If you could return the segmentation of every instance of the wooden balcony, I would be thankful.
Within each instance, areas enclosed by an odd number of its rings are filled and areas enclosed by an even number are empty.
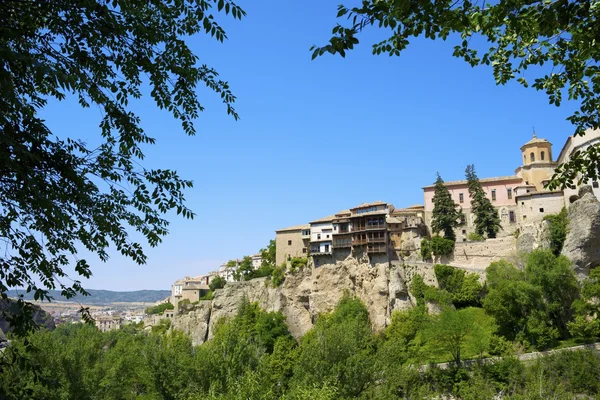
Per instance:
[[[387,253],[387,246],[385,245],[379,244],[381,245],[369,245],[367,248],[367,253]]]
[[[387,228],[385,224],[378,224],[376,225],[367,225],[357,226],[353,226],[351,231],[354,232],[366,231],[375,230],[386,230]]]
[[[352,242],[350,241],[337,241],[339,242],[334,241],[333,246],[333,248],[348,248],[352,246]]]
[[[331,248],[329,251],[322,251],[318,250],[314,251],[311,250],[310,255],[313,256],[330,255],[332,254]]]
[[[372,243],[384,243],[387,241],[387,237],[366,237],[368,238],[353,239],[352,242],[353,245],[362,245]]]
[[[347,230],[341,230],[335,231],[334,230],[333,235],[339,235],[350,234],[351,232],[351,230],[349,229],[345,229]]]

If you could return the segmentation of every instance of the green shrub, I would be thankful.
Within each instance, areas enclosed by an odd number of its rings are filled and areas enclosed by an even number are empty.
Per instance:
[[[431,242],[431,250],[435,256],[442,256],[449,255],[453,252],[455,241],[437,235],[432,237]]]
[[[272,273],[271,278],[271,283],[272,287],[277,287],[281,285],[284,281],[285,280],[286,264],[284,263],[280,266],[275,268]]]
[[[472,232],[468,234],[467,239],[470,241],[485,241],[485,237],[476,232]]]
[[[308,262],[308,258],[298,257],[292,257],[290,261],[291,265],[291,271],[294,272],[297,270],[300,270],[306,266]]]
[[[461,308],[473,306],[480,306],[481,302],[482,287],[479,282],[479,278],[477,274],[468,274],[463,270],[446,265],[437,264],[433,267],[439,284],[440,289],[447,291],[451,294],[452,302],[457,308]]]
[[[566,208],[563,208],[560,213],[545,216],[544,219],[546,221],[550,221],[550,228],[549,233],[550,247],[553,253],[557,256],[561,253],[564,243],[568,229],[568,222]]]
[[[210,290],[214,292],[215,290],[223,288],[227,282],[226,282],[225,278],[224,278],[220,276],[216,276],[210,281],[209,286]]]
[[[206,294],[200,297],[199,300],[212,300],[214,296],[214,292],[213,290],[209,290]]]
[[[191,303],[189,299],[183,299],[177,303],[179,309],[186,306],[190,304],[192,304]]]
[[[421,257],[423,261],[427,261],[432,259],[431,247],[430,242],[428,239],[424,238],[421,242],[421,250],[420,248]]]
[[[150,315],[157,314],[161,314],[166,310],[170,310],[174,309],[174,305],[169,302],[165,303],[164,303],[151,307],[150,307],[145,310],[146,314]]]

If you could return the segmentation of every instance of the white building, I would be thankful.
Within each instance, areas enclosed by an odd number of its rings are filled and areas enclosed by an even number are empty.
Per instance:
[[[598,145],[600,142],[600,130],[592,130],[590,129],[586,131],[584,136],[570,136],[567,140],[560,153],[557,161],[560,164],[567,162],[571,159],[572,154],[577,151],[582,151],[591,146]],[[577,182],[573,182],[574,186],[571,188],[564,189],[564,200],[566,206],[578,199],[578,191],[580,187]],[[600,186],[598,181],[589,181],[581,184],[584,185],[588,185],[592,186],[593,192],[596,197],[600,199]]]
[[[262,262],[262,258],[260,254],[256,254],[251,257],[252,259],[252,265],[254,270],[256,270],[261,267]]]
[[[335,219],[335,215],[333,215],[310,222],[310,253],[316,265],[323,264],[319,259],[320,256],[332,256],[333,232],[333,220]]]

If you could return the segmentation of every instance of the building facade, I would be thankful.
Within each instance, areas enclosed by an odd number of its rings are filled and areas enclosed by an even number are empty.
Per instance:
[[[306,257],[309,251],[310,239],[310,224],[303,224],[281,229],[276,231],[276,265],[280,265],[290,258],[293,257]]]
[[[557,159],[558,164],[561,164],[570,161],[573,154],[578,151],[582,151],[591,146],[594,146],[600,144],[600,130],[590,130],[592,129],[586,131],[584,136],[570,136],[566,141]],[[600,198],[600,186],[598,181],[588,181],[581,184],[575,181],[572,187],[564,189],[563,193],[565,201],[565,204],[569,204],[578,199],[578,191],[581,185],[590,185],[594,194],[597,198]]]

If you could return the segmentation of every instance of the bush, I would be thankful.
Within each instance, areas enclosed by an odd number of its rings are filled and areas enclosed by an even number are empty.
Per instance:
[[[449,255],[453,252],[455,241],[437,235],[432,237],[431,242],[431,250],[435,256],[442,256]]]
[[[563,208],[560,213],[545,216],[544,220],[550,222],[550,232],[549,230],[550,247],[555,256],[560,255],[565,241],[568,228],[568,221],[567,217],[566,208]]]
[[[294,272],[297,270],[300,270],[306,266],[308,262],[307,258],[298,257],[294,257],[290,259],[291,267],[291,271]]]
[[[284,281],[285,280],[286,264],[284,263],[280,266],[275,268],[272,273],[271,278],[271,283],[272,287],[277,287],[281,285]]]
[[[223,288],[227,282],[226,282],[225,278],[224,278],[220,276],[216,276],[210,281],[209,286],[210,290],[214,292],[215,290]]]
[[[439,284],[440,289],[444,290],[450,293],[452,297],[452,302],[457,308],[461,308],[473,306],[480,306],[481,300],[482,287],[479,282],[479,278],[477,274],[466,274],[464,270],[441,264],[437,264],[433,267]]]
[[[212,300],[214,296],[214,292],[213,290],[209,290],[206,294],[200,297],[199,296],[199,300]]]
[[[472,232],[468,234],[467,239],[470,241],[485,241],[485,237],[476,232]]]
[[[421,242],[421,247],[420,251],[421,255],[423,261],[427,261],[432,259],[431,247],[430,242],[429,240],[424,238]]]
[[[170,310],[174,309],[174,305],[169,302],[165,303],[164,303],[151,307],[150,307],[145,310],[146,314],[150,315],[157,314],[161,314],[166,310]]]

